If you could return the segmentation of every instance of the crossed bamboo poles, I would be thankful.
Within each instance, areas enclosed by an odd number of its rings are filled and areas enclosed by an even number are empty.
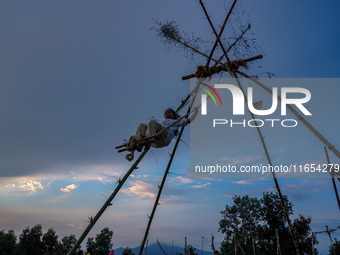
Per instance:
[[[233,44],[229,47],[227,51],[224,48],[220,38],[227,22],[237,1],[238,0],[234,0],[233,4],[226,17],[219,34],[217,34],[204,5],[201,0],[199,0],[201,5],[212,29],[216,37],[216,40],[209,56],[208,56],[187,44],[180,41],[183,45],[207,58],[206,68],[212,59],[217,64],[224,64],[220,62],[224,56],[227,58],[229,64],[236,63],[229,59],[227,53],[245,33],[250,27],[250,25]],[[111,204],[111,202],[115,197],[125,182],[144,157],[148,150],[144,150],[138,158],[126,173],[123,178],[118,180],[118,184],[116,188],[98,212],[95,217],[91,219],[90,223],[71,250],[67,255],[73,255],[94,225],[103,213]],[[159,190],[153,208],[145,233],[139,253],[141,255],[151,226],[152,220],[159,202],[160,196],[174,156],[184,128],[182,126],[180,133],[177,138],[176,142],[167,167],[165,171],[161,185],[159,186]],[[294,109],[288,105],[288,107],[294,115],[308,127],[340,160],[340,152],[326,139],[308,122]],[[234,70],[239,74],[251,80],[271,94],[273,93],[268,87],[244,73],[238,70]],[[224,54],[218,61],[212,58],[214,52],[217,46],[219,44]],[[299,254],[294,233],[291,227],[288,215],[285,215],[290,226],[290,228],[297,254]],[[260,131],[258,131],[269,162],[271,165],[271,162],[264,140]],[[274,175],[274,180],[282,202],[282,194],[281,196],[280,188]],[[190,94],[189,94],[178,109],[185,105],[190,98]],[[226,70],[230,72],[230,66],[225,65]],[[258,56],[251,60],[253,60],[263,57]],[[284,211],[285,211],[285,207],[282,203]],[[188,113],[191,111],[189,106]],[[222,68],[221,71],[225,71]]]
[[[208,76],[214,74],[210,71],[209,64],[211,59],[214,51],[218,43],[219,43],[224,54],[219,61],[214,59],[215,65],[220,64],[220,71],[230,71],[227,69],[231,66],[226,65],[227,70],[223,70],[224,65],[228,63],[238,65],[234,62],[230,61],[226,51],[224,49],[223,45],[220,40],[221,35],[225,26],[227,20],[237,0],[235,0],[232,7],[227,16],[219,34],[218,35],[212,23],[204,5],[201,0],[199,0],[201,5],[212,29],[216,37],[216,40],[212,50],[208,58],[207,63],[203,70],[199,71],[199,70],[194,74],[182,77],[183,80],[194,77],[196,77],[201,74]],[[338,150],[323,136],[306,120],[293,108],[288,104],[288,109],[316,135],[340,160],[340,154]],[[273,177],[281,202],[285,216],[286,220],[288,223],[293,240],[297,255],[299,251],[296,240],[295,234],[292,228],[291,222],[283,201],[282,193],[276,177],[275,173],[272,173]],[[242,91],[243,91],[242,87],[237,77],[235,72],[251,80],[271,94],[273,92],[267,87],[258,81],[244,73],[239,71],[237,66],[236,70],[233,72],[238,84]],[[257,128],[261,141],[264,150],[268,161],[271,166],[272,164],[267,147],[261,132],[259,128]],[[191,49],[205,57],[208,57],[193,47],[190,46],[187,48]],[[228,62],[224,64],[220,62],[223,56],[226,56]],[[240,35],[243,36],[245,31]],[[280,97],[277,98],[281,101]],[[243,92],[243,93],[245,97],[245,93]],[[182,45],[186,46],[185,44]]]

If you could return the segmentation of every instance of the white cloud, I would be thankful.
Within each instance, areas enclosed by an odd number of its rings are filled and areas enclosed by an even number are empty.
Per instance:
[[[49,188],[50,188],[50,183],[43,185],[42,181],[38,178],[34,180],[29,177],[15,177],[13,178],[0,178],[0,191],[8,192],[8,188],[9,189],[16,191],[22,191],[29,192],[29,194],[35,193],[40,190],[45,190]]]
[[[241,157],[233,158],[225,157],[220,159],[225,162],[226,162],[231,165],[233,165],[246,164],[257,160],[261,157],[259,156],[243,156]]]
[[[231,198],[236,196],[239,194],[231,193],[226,193],[222,195],[225,197]]]
[[[171,178],[170,177],[170,181],[175,182],[185,183],[189,183],[193,182],[193,180],[189,178],[178,176],[177,177]]]
[[[75,229],[79,230],[83,230],[84,228],[84,224],[82,223],[80,224],[75,225],[77,224],[67,224],[67,226],[68,226]]]
[[[35,192],[40,189],[48,189],[54,181],[61,180],[65,180],[69,181],[70,179],[77,180],[77,182],[94,181],[99,181],[105,184],[107,183],[114,182],[122,175],[122,171],[116,170],[114,169],[121,169],[120,165],[92,165],[88,166],[82,166],[76,167],[66,173],[67,172],[57,172],[57,171],[46,173],[41,173],[29,176],[11,177],[0,177],[0,189],[13,189],[26,190]],[[48,183],[46,185],[43,183]]]
[[[254,181],[251,179],[247,179],[249,180],[245,180],[235,181],[231,183],[238,184],[247,185],[252,183]]]
[[[212,183],[209,182],[204,184],[198,185],[193,185],[189,187],[191,187],[197,189],[204,188],[210,185]]]
[[[26,181],[22,181],[18,186],[18,188],[25,191],[29,191],[33,193],[38,191],[39,190],[43,190],[44,188],[44,187],[40,181],[35,181],[30,180]]]
[[[131,187],[126,189],[123,189],[122,192],[130,196],[138,196],[142,198],[150,197],[153,198],[156,196],[155,191],[155,185],[151,183],[149,183],[139,180],[133,180],[135,181],[130,181]]]
[[[67,186],[64,188],[59,189],[63,192],[70,192],[72,190],[76,189],[78,186],[74,184],[72,184]]]

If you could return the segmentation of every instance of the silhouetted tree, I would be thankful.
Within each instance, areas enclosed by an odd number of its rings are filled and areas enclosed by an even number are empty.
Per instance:
[[[22,231],[24,232],[19,236],[19,247],[21,254],[26,255],[41,255],[42,253],[42,244],[41,240],[42,234],[42,227],[39,223],[32,228],[31,229],[28,227]]]
[[[86,248],[90,248],[88,247],[92,248],[92,249],[94,255],[96,254],[95,251],[95,247],[96,245],[93,237],[90,237],[87,239]]]
[[[47,255],[57,254],[58,242],[58,237],[56,234],[56,233],[53,228],[51,228],[43,235],[42,240],[42,245],[43,253]]]
[[[63,255],[68,253],[72,248],[77,241],[77,238],[76,240],[75,235],[69,235],[71,236],[66,236],[61,239],[61,242],[58,243],[58,249],[57,247],[58,254]]]
[[[192,247],[194,246],[188,245],[187,248],[188,255],[197,255],[196,248]]]
[[[335,239],[335,241],[329,248],[329,253],[332,255],[336,255],[340,254],[340,241]]]
[[[15,249],[16,245],[16,238],[15,234],[13,230],[9,230],[8,233],[5,233],[4,230],[1,230],[0,233],[0,255],[7,255],[14,254]]]
[[[95,249],[96,255],[108,255],[113,246],[112,242],[111,242],[113,234],[113,231],[106,227],[98,234],[96,235],[95,242]]]
[[[122,251],[122,255],[135,255],[132,251],[132,249],[128,247]]]
[[[253,254],[255,249],[256,254],[276,254],[278,248],[277,241],[279,236],[279,245],[282,255],[288,255],[296,253],[295,247],[285,219],[280,198],[277,194],[267,192],[263,194],[263,199],[253,198],[246,196],[235,196],[233,199],[234,204],[232,206],[226,205],[226,209],[221,212],[223,218],[219,223],[220,227],[218,230],[225,234],[225,238],[221,245],[222,254],[228,254],[235,251],[235,245],[239,250],[241,249],[247,254]],[[298,218],[293,221],[292,226],[296,236],[299,250],[303,254],[312,254],[311,239],[311,230],[310,228],[311,218],[300,215]],[[293,214],[293,205],[288,200],[287,196],[283,197],[285,207],[289,216]],[[313,241],[317,244],[317,239]],[[314,254],[318,254],[316,250]]]

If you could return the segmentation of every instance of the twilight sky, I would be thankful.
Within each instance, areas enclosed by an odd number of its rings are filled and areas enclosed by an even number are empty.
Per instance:
[[[181,29],[209,41],[215,39],[198,1],[134,1],[63,1],[17,1],[0,2],[0,161],[0,229],[13,230],[18,236],[24,228],[42,224],[45,232],[52,226],[60,237],[74,233],[78,238],[86,226],[88,217],[95,215],[117,184],[116,180],[122,177],[132,164],[125,160],[125,154],[118,154],[114,147],[132,135],[140,122],[146,122],[151,118],[161,119],[165,109],[178,106],[190,90],[190,82],[181,80],[181,76],[193,73],[197,66],[206,63],[201,56],[189,61],[175,49],[169,51],[150,28],[155,26],[154,20],[176,20]],[[259,74],[268,71],[280,78],[339,78],[339,19],[340,3],[336,1],[259,1],[239,0],[236,7],[245,9],[253,26],[248,36],[255,37],[264,57],[248,70],[247,74]],[[204,249],[209,250],[211,234],[215,234],[216,248],[224,237],[218,232],[219,213],[227,204],[231,204],[233,195],[261,196],[264,191],[275,191],[273,179],[192,179],[189,174],[190,156],[190,133],[187,127],[172,167],[150,232],[149,243],[157,241],[184,245],[184,236],[195,247],[200,248],[201,236],[205,237]],[[113,247],[138,247],[143,237],[149,214],[172,148],[173,143],[168,148],[152,149],[126,184],[89,235],[93,236],[106,226],[114,230]],[[282,191],[294,205],[294,217],[300,214],[313,216],[313,231],[325,231],[325,225],[335,229],[339,224],[339,213],[330,179],[303,179],[279,179]],[[305,159],[325,160],[323,144],[304,127],[299,127],[304,136],[291,143],[286,140],[281,143],[273,134],[267,133],[267,140],[276,159],[301,156]],[[328,113],[318,113],[321,119],[313,119],[315,127],[338,148],[340,141],[338,130],[337,92],[320,86],[311,95],[318,95],[316,103],[308,105],[317,112],[319,103]],[[254,133],[253,148],[245,138],[237,140],[243,154],[229,152],[226,157],[230,162],[243,161],[250,162],[259,161],[263,155],[259,140]],[[216,27],[221,25],[232,1],[206,1],[206,7]],[[320,243],[317,247],[322,255],[327,253],[329,241],[327,236],[317,235]],[[232,34],[226,27],[223,36],[228,39]],[[331,162],[340,162],[330,153]],[[340,230],[333,235],[340,239]]]

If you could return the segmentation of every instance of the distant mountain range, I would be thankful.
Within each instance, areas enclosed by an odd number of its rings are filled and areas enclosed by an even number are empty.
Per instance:
[[[184,254],[184,249],[183,247],[167,245],[168,244],[160,244],[164,252],[161,250],[160,249],[157,243],[154,243],[144,248],[143,255],[165,255],[164,253],[165,251],[166,255],[175,255]],[[202,251],[196,248],[195,252],[199,255],[213,255],[212,251]],[[114,249],[114,251],[115,255],[121,255],[124,249],[126,249],[127,248],[119,247],[121,248]],[[140,247],[139,246],[134,248],[129,247],[135,255],[139,254]]]

